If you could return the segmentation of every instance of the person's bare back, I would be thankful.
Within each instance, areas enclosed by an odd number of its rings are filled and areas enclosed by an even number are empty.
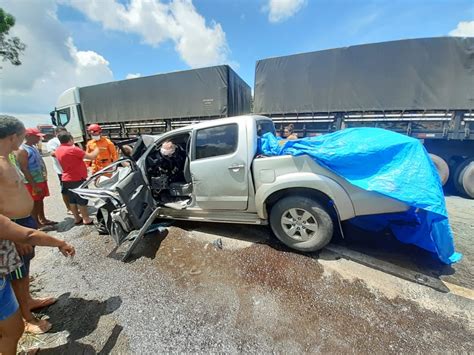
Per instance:
[[[8,159],[8,157],[0,156],[0,213],[11,219],[23,218],[29,216],[33,207],[33,201],[24,184],[17,170]]]

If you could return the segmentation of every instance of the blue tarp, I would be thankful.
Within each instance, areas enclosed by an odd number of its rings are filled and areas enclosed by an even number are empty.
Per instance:
[[[259,147],[260,153],[267,155],[309,155],[321,165],[331,170],[353,184],[365,190],[377,192],[403,202],[410,206],[409,210],[403,213],[354,217],[352,222],[366,229],[378,231],[389,226],[395,235],[401,242],[413,244],[436,254],[443,263],[449,264],[459,261],[463,255],[455,252],[452,231],[450,227],[441,183],[436,169],[422,144],[417,140],[401,134],[378,128],[351,128],[320,136],[294,140],[284,141],[269,132],[262,137]]]

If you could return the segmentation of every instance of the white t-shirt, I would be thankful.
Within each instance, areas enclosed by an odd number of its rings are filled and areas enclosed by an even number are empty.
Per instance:
[[[53,138],[47,142],[47,151],[50,153],[54,152],[61,144],[59,141],[60,140],[56,137]],[[51,157],[53,158],[53,167],[55,171],[58,175],[61,175],[63,172],[62,168],[58,161],[55,157]]]

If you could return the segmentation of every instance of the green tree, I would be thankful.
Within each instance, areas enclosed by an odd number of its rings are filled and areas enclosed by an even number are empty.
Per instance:
[[[26,46],[18,37],[11,37],[9,34],[10,29],[15,25],[15,18],[0,8],[0,56],[2,57],[2,61],[10,61],[14,65],[21,65],[21,62],[19,58],[21,53],[25,50]]]

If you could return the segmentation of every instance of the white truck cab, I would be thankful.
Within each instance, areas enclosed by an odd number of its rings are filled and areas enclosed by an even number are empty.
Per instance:
[[[80,109],[80,104],[79,87],[73,87],[63,92],[59,97],[57,101],[55,111],[51,113],[54,126],[61,126],[66,127],[73,137],[75,142],[79,143],[84,141],[85,132],[82,121]]]

